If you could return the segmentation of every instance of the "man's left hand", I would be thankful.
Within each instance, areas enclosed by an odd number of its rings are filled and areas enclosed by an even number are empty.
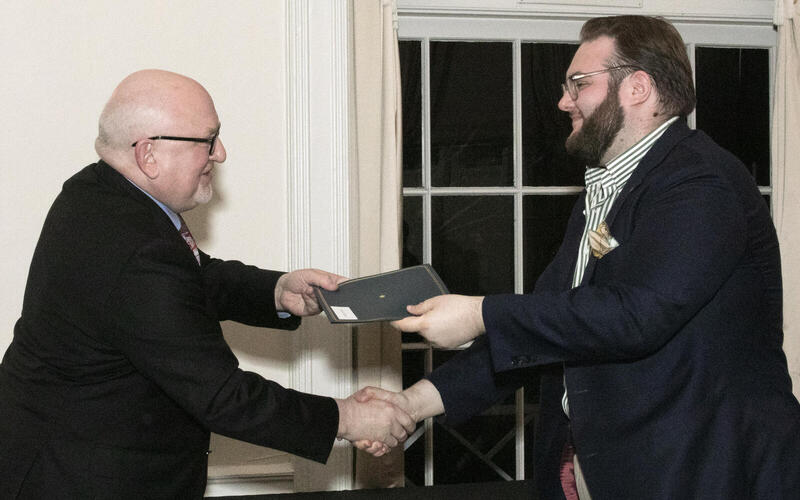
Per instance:
[[[277,311],[284,311],[297,316],[307,316],[317,314],[321,311],[314,292],[313,285],[319,286],[327,290],[336,290],[339,284],[348,278],[316,269],[301,269],[284,274],[279,279],[275,288],[275,303]]]
[[[394,327],[405,332],[418,332],[429,341],[436,346],[444,348],[453,348],[461,345],[484,333],[485,329],[482,313],[483,296],[440,295],[415,305],[407,306],[407,311],[414,316],[404,318],[390,323]]]

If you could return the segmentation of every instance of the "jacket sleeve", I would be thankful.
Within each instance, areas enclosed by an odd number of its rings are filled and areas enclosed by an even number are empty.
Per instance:
[[[301,320],[298,316],[278,317],[274,301],[274,292],[276,284],[283,272],[265,270],[236,261],[225,261],[209,257],[201,252],[203,282],[210,307],[213,307],[219,319],[236,321],[247,325],[292,330],[299,326]]]
[[[514,370],[498,373],[493,369],[491,357],[485,337],[479,337],[469,348],[460,352],[453,358],[436,369],[427,377],[439,391],[445,410],[441,420],[451,424],[458,424],[483,411],[504,398],[509,396],[526,381],[531,380],[529,370]]]
[[[156,384],[174,401],[210,431],[324,462],[330,452],[338,427],[338,411],[334,399],[302,393],[285,388],[256,374],[239,369],[237,360],[224,340],[215,308],[232,318],[259,319],[260,314],[248,312],[249,308],[262,307],[269,314],[274,314],[274,300],[253,299],[249,294],[269,287],[270,275],[238,263],[213,262],[202,276],[184,260],[174,256],[175,252],[165,243],[156,241],[138,250],[117,280],[118,284],[107,303],[115,347],[123,353],[136,370]],[[213,282],[211,300],[207,294],[209,280]],[[262,277],[267,277],[264,287],[255,283]]]
[[[699,153],[686,150],[673,155],[672,163],[640,187],[647,194],[638,196],[630,219],[617,226],[612,223],[611,231],[621,245],[596,263],[595,278],[602,272],[603,279],[585,281],[581,286],[565,291],[537,291],[528,295],[488,295],[483,302],[483,315],[495,369],[502,370],[560,362],[612,362],[636,359],[654,352],[664,345],[705,305],[709,303],[731,274],[746,250],[746,219],[735,189],[711,168],[704,168]]]

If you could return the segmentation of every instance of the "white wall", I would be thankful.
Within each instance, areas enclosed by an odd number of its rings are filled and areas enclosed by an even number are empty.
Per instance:
[[[19,314],[28,266],[47,209],[66,178],[97,158],[93,148],[99,112],[116,84],[126,75],[141,68],[162,68],[189,75],[202,83],[213,96],[222,124],[221,136],[228,153],[228,159],[218,170],[215,201],[188,214],[187,219],[202,248],[212,254],[279,269],[286,265],[284,47],[284,2],[280,0],[229,2],[221,13],[219,1],[205,0],[118,2],[105,1],[61,2],[39,0],[22,2],[5,2],[0,19],[0,37],[4,63],[0,89],[4,125],[0,140],[7,159],[0,173],[0,241],[4,241],[0,272],[4,280],[0,305],[0,351],[11,341],[13,325]],[[285,370],[278,370],[275,377],[286,380]]]

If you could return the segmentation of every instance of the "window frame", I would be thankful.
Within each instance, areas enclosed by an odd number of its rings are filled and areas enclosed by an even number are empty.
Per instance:
[[[416,40],[420,42],[422,107],[421,114],[421,187],[402,187],[402,197],[422,197],[422,261],[430,263],[432,258],[431,209],[433,196],[487,196],[513,195],[514,217],[514,293],[524,293],[524,275],[523,200],[526,195],[564,195],[581,193],[583,186],[523,186],[522,127],[521,47],[523,43],[577,43],[580,28],[589,16],[540,17],[475,15],[422,15],[411,13],[404,17],[401,11],[398,33],[398,40]],[[430,74],[430,45],[431,41],[494,42],[512,42],[513,112],[513,185],[508,187],[431,187]],[[694,74],[696,66],[695,47],[768,49],[769,53],[769,108],[770,123],[773,111],[777,37],[771,23],[761,18],[744,21],[740,19],[702,20],[665,16],[680,32],[685,42]],[[525,479],[524,438],[524,392],[521,388],[516,395],[516,464],[515,479]],[[434,484],[432,422],[429,418],[417,434],[425,433],[425,485]],[[432,348],[426,343],[403,343],[403,350],[426,350],[425,373],[432,371]],[[770,196],[770,204],[774,203],[773,189],[776,167],[770,163],[770,186],[758,186],[762,195]],[[689,127],[695,128],[696,120],[694,110],[688,118]]]

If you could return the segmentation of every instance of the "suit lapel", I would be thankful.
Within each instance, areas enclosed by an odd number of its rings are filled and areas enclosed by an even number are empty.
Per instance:
[[[683,119],[679,119],[670,126],[641,160],[639,164],[634,171],[618,197],[615,201],[606,219],[607,224],[611,227],[614,219],[628,195],[637,187],[641,184],[650,171],[663,162],[674,146],[693,133],[687,126]]]

